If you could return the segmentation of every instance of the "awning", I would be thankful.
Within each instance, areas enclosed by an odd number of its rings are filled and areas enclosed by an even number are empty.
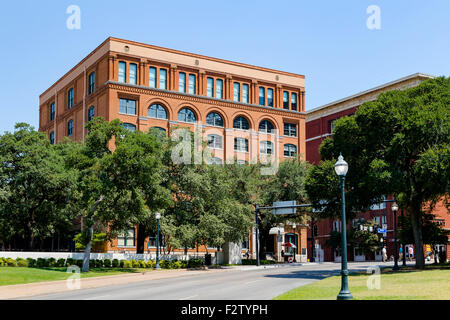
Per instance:
[[[295,244],[291,243],[285,243],[281,246],[296,248]]]

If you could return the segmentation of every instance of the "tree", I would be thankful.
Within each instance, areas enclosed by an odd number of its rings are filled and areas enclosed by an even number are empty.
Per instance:
[[[305,162],[295,159],[291,159],[281,162],[275,175],[267,177],[262,184],[262,204],[270,206],[277,201],[286,201],[295,200],[299,204],[304,204],[308,202],[305,186],[305,181],[308,173],[309,165]],[[271,228],[287,220],[294,221],[299,224],[305,224],[310,220],[309,211],[297,209],[297,215],[293,217],[279,216],[275,215],[270,211],[265,211],[262,216],[260,227],[260,232],[262,247],[261,258],[265,259],[265,252],[267,249],[267,239],[270,237],[269,232]]]
[[[28,250],[34,250],[36,240],[42,240],[53,235],[56,229],[69,226],[73,217],[68,201],[73,195],[75,187],[76,171],[64,168],[63,147],[52,146],[45,133],[35,131],[30,125],[23,123],[17,123],[13,133],[7,132],[0,137],[0,235],[4,243],[9,241],[14,236],[24,239]]]
[[[416,87],[404,90],[391,91],[381,94],[376,101],[366,102],[360,106],[355,115],[338,119],[335,126],[334,135],[323,142],[320,148],[322,160],[331,160],[318,165],[323,168],[335,161],[340,152],[349,164],[349,169],[346,179],[346,199],[351,212],[364,211],[368,210],[372,204],[381,202],[383,195],[394,195],[401,208],[407,209],[410,216],[417,256],[416,268],[424,268],[422,221],[423,221],[423,206],[427,203],[436,203],[440,198],[448,196],[450,164],[450,114],[449,110],[450,100],[450,79],[442,77],[425,81]],[[317,204],[323,199],[333,207],[336,202],[327,190],[335,187],[330,171],[328,181],[334,185],[324,186],[323,193],[317,192],[309,194]],[[318,172],[323,169],[312,170],[311,183],[317,182]],[[330,213],[336,209],[325,209]]]
[[[151,212],[166,201],[161,185],[160,172],[162,165],[162,159],[160,155],[161,146],[157,138],[153,135],[137,132],[130,132],[123,128],[119,120],[107,122],[100,118],[95,118],[86,125],[89,131],[85,143],[79,145],[68,157],[67,166],[75,168],[80,171],[78,184],[79,196],[75,201],[88,234],[82,271],[86,273],[89,269],[89,260],[92,244],[94,227],[105,230],[110,238],[148,218]]]

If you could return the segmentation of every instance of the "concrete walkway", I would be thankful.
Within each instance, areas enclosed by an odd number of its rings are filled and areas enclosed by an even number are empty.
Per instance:
[[[184,269],[178,270],[154,270],[142,273],[131,273],[116,275],[85,278],[79,279],[79,285],[77,288],[75,280],[63,280],[43,282],[4,286],[0,286],[0,299],[9,299],[30,297],[36,295],[66,292],[72,290],[95,288],[116,285],[163,279],[190,276],[200,274],[211,274],[219,272],[226,272],[236,270],[233,268],[231,269],[188,270]]]

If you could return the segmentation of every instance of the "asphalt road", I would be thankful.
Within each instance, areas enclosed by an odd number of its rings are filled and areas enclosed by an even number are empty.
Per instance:
[[[340,263],[324,263],[322,264],[309,264],[261,269],[251,268],[212,273],[199,273],[172,278],[148,281],[73,291],[54,294],[31,297],[27,299],[61,300],[115,300],[119,299],[140,300],[144,299],[157,300],[268,300],[291,289],[314,282],[329,276],[338,275],[340,271]],[[350,272],[365,271],[370,266],[381,265],[388,266],[394,263],[366,262],[348,264]]]

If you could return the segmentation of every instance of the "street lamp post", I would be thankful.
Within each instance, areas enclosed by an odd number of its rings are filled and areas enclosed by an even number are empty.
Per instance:
[[[255,235],[256,255],[256,262],[257,266],[260,266],[260,262],[259,243],[259,216],[258,218],[259,208],[257,204],[255,206],[255,220],[256,226]]]
[[[161,216],[162,215],[158,212],[156,212],[155,217],[157,221],[157,228],[156,245],[156,264],[155,269],[160,269],[159,260],[159,223]]]
[[[402,256],[402,261],[403,259],[402,264],[405,268],[406,266],[406,258],[405,243],[403,239],[402,244],[403,253]],[[401,212],[402,220],[404,217],[404,211],[402,208]],[[403,226],[402,228],[402,233],[403,231]]]
[[[347,173],[348,169],[348,164],[344,160],[343,156],[340,155],[335,165],[335,173],[339,176],[340,180],[341,188],[341,252],[341,289],[337,297],[338,300],[349,300],[353,299],[348,287],[348,279],[347,256],[347,250],[346,227],[345,202],[345,177]]]
[[[294,242],[295,248],[293,248],[293,261],[295,264],[296,260],[296,250],[297,246],[296,241],[297,237],[296,234],[295,230],[296,232],[296,224],[294,223],[292,227],[293,227],[294,235]]]
[[[398,210],[398,206],[395,201],[392,205],[391,209],[392,209],[394,216],[394,264],[393,271],[397,271],[399,270],[398,261],[398,255],[397,236],[397,228],[396,215]]]

